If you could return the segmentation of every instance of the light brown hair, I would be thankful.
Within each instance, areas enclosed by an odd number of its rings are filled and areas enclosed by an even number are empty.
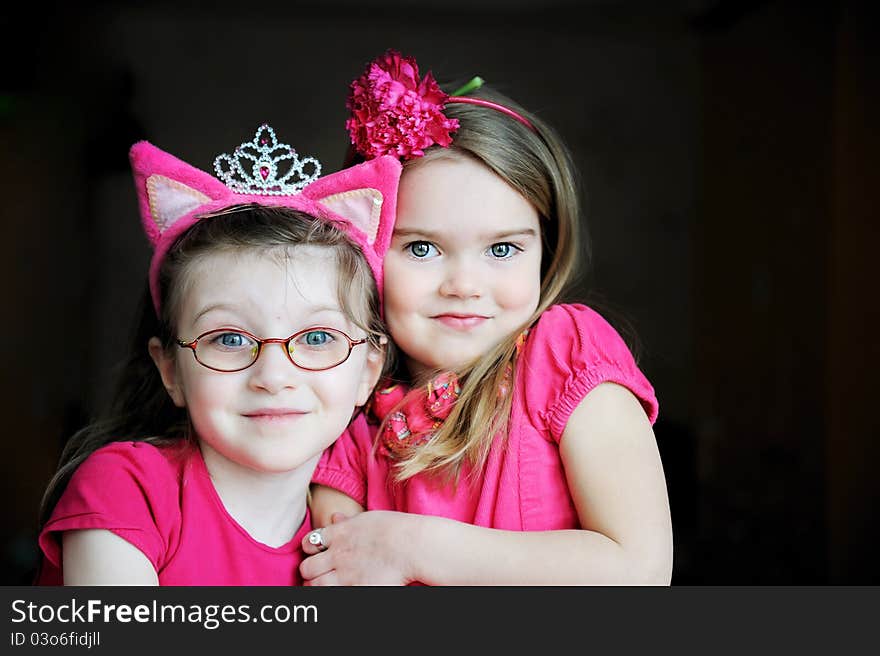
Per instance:
[[[397,462],[395,480],[402,481],[426,470],[457,478],[465,462],[478,472],[485,463],[495,436],[506,431],[511,409],[511,393],[499,395],[499,390],[506,381],[511,390],[513,379],[505,381],[506,371],[515,376],[516,341],[522,330],[533,324],[548,307],[560,301],[575,281],[579,264],[589,255],[583,236],[579,183],[575,167],[570,154],[555,131],[542,120],[502,94],[485,86],[470,95],[491,100],[515,110],[530,121],[534,130],[493,109],[462,103],[448,103],[443,112],[450,118],[457,118],[460,125],[449,148],[431,147],[423,157],[404,162],[404,172],[441,157],[469,157],[486,166],[529,201],[538,212],[542,229],[541,294],[535,313],[520,329],[509,335],[490,352],[457,370],[461,383],[461,394],[448,418],[427,443],[411,451]]]
[[[370,345],[380,351],[388,351],[382,342],[385,332],[379,310],[378,294],[372,273],[362,253],[338,226],[293,209],[248,205],[233,207],[198,221],[171,247],[159,273],[163,316],[156,316],[148,289],[144,289],[139,316],[127,358],[124,362],[110,407],[100,418],[72,435],[63,449],[57,471],[49,483],[41,503],[40,527],[46,522],[77,467],[97,449],[114,441],[142,441],[158,445],[191,440],[189,420],[185,409],[176,407],[171,400],[149,355],[147,345],[151,337],[158,337],[168,351],[175,350],[176,329],[181,300],[190,281],[193,265],[212,255],[223,252],[254,252],[271,257],[295,257],[295,247],[314,246],[328,249],[335,257],[339,273],[337,293],[340,306],[353,323],[365,331]]]

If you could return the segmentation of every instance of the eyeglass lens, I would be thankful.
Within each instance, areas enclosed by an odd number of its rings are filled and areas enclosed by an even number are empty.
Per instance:
[[[215,369],[232,371],[248,367],[256,360],[260,351],[260,342],[246,333],[225,329],[221,329],[204,334],[198,339],[195,350],[197,359],[204,365]],[[349,340],[342,332],[328,328],[316,328],[297,333],[287,343],[287,349],[292,362],[305,369],[323,369],[335,366],[347,359],[351,349]],[[273,345],[265,344],[264,349]]]

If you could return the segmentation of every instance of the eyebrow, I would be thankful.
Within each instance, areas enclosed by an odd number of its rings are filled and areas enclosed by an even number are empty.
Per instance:
[[[213,311],[229,311],[233,313],[238,313],[241,307],[221,302],[211,304],[204,308],[193,317],[193,323],[195,323],[203,316]],[[346,316],[344,312],[341,308],[333,306],[313,306],[306,308],[305,312],[299,313],[303,316],[312,316],[324,312],[332,312],[342,316]]]
[[[537,237],[537,231],[531,228],[524,228],[483,235],[480,237],[485,240],[496,240],[507,239],[518,236],[529,237]],[[408,237],[417,236],[424,237],[428,240],[439,240],[443,235],[443,233],[421,229],[395,229],[393,232],[393,237]]]
[[[193,323],[197,322],[201,317],[211,312],[219,310],[229,310],[234,312],[235,310],[234,306],[229,305],[222,303],[214,303],[204,308],[199,312],[197,313],[193,319]]]

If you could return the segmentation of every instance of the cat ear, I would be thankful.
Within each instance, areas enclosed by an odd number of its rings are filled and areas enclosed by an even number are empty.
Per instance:
[[[382,156],[326,176],[307,186],[303,191],[304,195],[347,222],[354,228],[356,241],[369,248],[381,259],[389,247],[395,218],[398,187],[402,166],[396,158],[389,156]]]
[[[141,141],[131,147],[129,154],[143,227],[152,245],[156,245],[161,235],[182,218],[192,214],[200,208],[221,198],[230,196],[230,190],[216,178],[190,165],[145,141]]]

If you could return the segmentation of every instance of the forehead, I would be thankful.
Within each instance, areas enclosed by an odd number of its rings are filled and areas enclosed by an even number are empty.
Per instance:
[[[538,213],[528,200],[487,167],[471,158],[451,154],[419,163],[406,169],[400,182],[396,228],[403,230],[426,228],[442,230],[446,227],[454,231],[484,229],[490,233],[514,229],[535,228],[538,224]]]
[[[185,274],[185,290],[181,300],[181,318],[200,312],[211,305],[239,306],[243,309],[276,314],[292,313],[297,314],[308,308],[323,307],[338,308],[338,268],[335,255],[330,249],[317,246],[274,247],[266,250],[226,251],[204,255],[190,265]]]

